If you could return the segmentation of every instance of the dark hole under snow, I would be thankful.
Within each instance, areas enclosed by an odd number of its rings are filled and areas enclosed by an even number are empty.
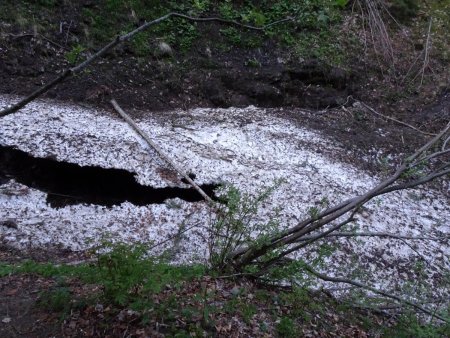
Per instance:
[[[192,188],[174,187],[156,188],[139,184],[134,177],[135,173],[120,169],[108,169],[92,166],[82,166],[70,163],[57,161],[53,159],[33,157],[27,153],[9,146],[0,146],[0,185],[7,183],[10,179],[14,179],[18,182],[27,186],[47,193],[47,202],[53,207],[63,207],[67,205],[87,203],[110,207],[127,201],[135,205],[141,206],[151,204],[162,204],[168,199],[179,198],[188,202],[195,202],[203,200],[199,193]],[[215,199],[214,190],[220,185],[216,184],[204,184],[199,186],[211,197]]]

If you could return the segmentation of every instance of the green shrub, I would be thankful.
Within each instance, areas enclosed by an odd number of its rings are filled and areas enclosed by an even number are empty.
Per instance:
[[[104,288],[104,296],[109,300],[120,305],[133,304],[139,308],[147,305],[142,301],[159,292],[168,285],[175,287],[179,285],[184,281],[201,276],[204,270],[202,266],[174,266],[166,263],[159,258],[151,257],[148,256],[148,247],[145,245],[132,245],[120,243],[115,243],[105,242],[96,250],[99,250],[97,268],[97,275],[98,283],[102,284]]]
[[[223,206],[219,213],[217,218],[212,225],[212,237],[209,244],[210,250],[210,263],[214,270],[221,271],[230,267],[228,260],[236,250],[251,243],[253,245],[260,245],[264,239],[278,231],[277,211],[275,209],[274,218],[265,223],[255,222],[256,214],[261,205],[270,195],[282,181],[277,181],[274,185],[259,192],[256,197],[250,195],[242,192],[232,185],[224,186],[223,188],[221,200]]]
[[[75,65],[79,59],[80,56],[83,51],[85,51],[85,49],[84,47],[80,45],[77,45],[73,47],[70,52],[66,53],[65,56],[66,59],[70,65]]]
[[[390,13],[397,19],[404,22],[416,16],[417,16],[419,8],[419,4],[418,0],[393,0],[389,9]]]
[[[276,328],[277,334],[281,337],[298,337],[298,334],[295,323],[293,320],[287,317],[282,317],[278,323],[277,322]]]
[[[55,312],[59,312],[63,315],[67,313],[71,309],[72,296],[70,290],[66,287],[59,287],[53,290],[47,291],[40,294],[38,305],[44,308]]]

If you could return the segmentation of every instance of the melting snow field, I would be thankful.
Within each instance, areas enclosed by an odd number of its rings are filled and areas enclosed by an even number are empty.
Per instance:
[[[334,160],[336,153],[346,153],[337,143],[317,133],[300,127],[268,110],[250,107],[243,109],[199,109],[144,115],[136,121],[169,156],[187,170],[195,173],[197,184],[230,182],[243,191],[255,194],[278,179],[286,180],[259,209],[258,217],[262,222],[274,216],[274,210],[281,209],[279,219],[281,226],[293,226],[308,214],[308,210],[325,198],[332,204],[365,191],[381,179],[347,164]],[[126,202],[110,208],[94,205],[73,205],[55,209],[46,203],[46,193],[22,185],[12,180],[0,186],[0,221],[14,219],[18,228],[0,227],[0,241],[17,248],[41,247],[56,247],[80,251],[93,245],[106,235],[125,241],[161,241],[194,225],[193,229],[183,234],[172,251],[178,262],[187,262],[206,259],[207,251],[204,235],[212,217],[204,202],[190,203],[178,199],[142,207]],[[420,255],[427,259],[424,270],[426,287],[433,288],[442,296],[448,295],[448,285],[441,285],[442,275],[450,267],[448,246],[450,211],[446,198],[434,190],[421,188],[382,196],[371,202],[356,218],[360,231],[387,232],[403,235],[436,237],[444,239],[440,242],[425,240],[406,242],[392,239],[363,237],[357,245],[354,240],[342,239],[336,242],[340,250],[328,263],[325,271],[341,275],[341,267],[349,276],[356,264],[368,271],[377,271],[371,285],[394,288],[401,280],[414,280],[414,268],[421,260]],[[13,146],[36,157],[49,157],[86,166],[96,166],[125,169],[136,173],[136,180],[141,184],[156,187],[187,186],[163,175],[166,164],[154,153],[148,150],[126,123],[112,113],[47,101],[36,101],[15,114],[0,118],[0,145]],[[0,107],[4,107],[17,98],[0,97]],[[170,241],[156,249],[161,251],[174,245]]]

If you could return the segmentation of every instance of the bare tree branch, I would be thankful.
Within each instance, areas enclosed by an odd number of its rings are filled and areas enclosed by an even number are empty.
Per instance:
[[[431,48],[431,30],[433,17],[430,17],[425,48],[423,64],[421,69],[413,80],[414,81],[416,77],[420,74],[421,78],[419,88],[422,86],[424,78],[426,68],[429,67],[429,56]]]
[[[397,301],[401,303],[406,304],[422,312],[431,316],[439,319],[445,322],[449,322],[445,318],[437,314],[433,311],[427,309],[416,303],[406,300],[382,290],[377,289],[373,287],[360,283],[360,282],[349,279],[337,277],[332,277],[318,272],[314,270],[309,266],[305,266],[305,270],[309,272],[313,275],[322,280],[337,283],[343,283],[353,285],[358,287],[364,289],[368,290],[372,292]]]
[[[385,232],[339,232],[335,233],[330,233],[324,237],[328,238],[331,237],[379,237],[392,238],[402,240],[422,240],[439,241],[446,240],[450,239],[450,236],[445,237],[441,238],[422,236],[417,236],[399,235],[391,233]],[[307,241],[314,240],[321,237],[319,233],[318,235],[300,238],[299,241]]]
[[[392,117],[382,114],[378,112],[374,109],[363,102],[359,101],[356,101],[368,110],[374,114],[381,117],[392,121],[412,129],[422,134],[429,136],[433,136],[437,135],[433,133],[424,132],[415,127],[410,124],[406,123]]]
[[[219,18],[216,17],[204,18],[191,17],[180,13],[172,12],[161,17],[149,22],[146,22],[134,30],[121,36],[118,36],[113,40],[86,60],[75,66],[66,70],[59,76],[49,83],[36,90],[28,96],[16,103],[0,111],[0,117],[2,117],[16,112],[35,99],[69,77],[81,72],[85,68],[91,64],[92,62],[106,54],[109,51],[118,45],[132,38],[138,33],[143,31],[172,17],[184,19],[196,22],[217,22],[225,24],[238,26],[247,29],[258,31],[262,31],[274,25],[293,20],[290,17],[270,23],[264,26],[259,27],[243,24],[236,21]]]
[[[155,150],[162,159],[176,170],[205,200],[213,209],[217,209],[216,208],[214,201],[189,177],[187,173],[165,154],[157,144],[138,126],[128,114],[127,115],[113,98],[110,102],[114,108],[129,125],[145,140],[147,144]]]
[[[311,217],[303,221],[297,225],[279,233],[271,238],[266,244],[255,247],[250,246],[236,254],[234,262],[236,267],[242,267],[252,262],[266,253],[271,250],[297,242],[301,238],[316,231],[325,225],[335,220],[351,211],[360,207],[375,197],[390,192],[410,188],[430,181],[434,179],[448,174],[450,169],[443,170],[438,172],[432,172],[423,177],[404,183],[392,186],[397,181],[413,166],[418,159],[426,157],[425,153],[445,138],[450,129],[450,121],[444,129],[437,135],[405,160],[403,164],[397,169],[395,173],[361,196],[349,199],[316,215],[316,217]],[[278,256],[280,258],[304,247],[305,243],[301,243],[284,252]],[[324,234],[328,234],[344,225],[339,224]],[[341,224],[347,224],[350,218],[345,221]],[[276,260],[270,260],[271,264]]]

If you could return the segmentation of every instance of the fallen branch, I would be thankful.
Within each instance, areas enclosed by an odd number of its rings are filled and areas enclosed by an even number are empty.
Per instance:
[[[305,266],[305,270],[309,272],[313,275],[322,280],[331,282],[336,283],[343,283],[353,285],[360,288],[368,290],[372,292],[408,305],[420,311],[433,317],[437,318],[445,322],[449,322],[445,318],[437,314],[433,311],[427,309],[413,302],[406,300],[382,290],[377,289],[373,287],[360,283],[360,282],[344,278],[327,276],[314,270],[310,266]]]
[[[54,80],[38,89],[18,102],[0,111],[0,117],[8,115],[16,112],[35,99],[69,77],[79,73],[94,61],[99,58],[118,45],[130,39],[138,33],[143,31],[172,17],[185,19],[190,21],[199,22],[217,22],[225,24],[238,26],[247,29],[259,31],[263,31],[271,26],[293,20],[290,17],[270,23],[264,26],[259,27],[243,24],[236,21],[223,19],[215,17],[207,18],[203,18],[191,17],[180,13],[172,12],[150,22],[146,22],[134,30],[121,36],[118,36],[113,40],[86,60],[75,66],[66,70]]]
[[[213,200],[190,178],[186,172],[182,169],[171,159],[166,155],[156,143],[152,141],[150,137],[141,129],[139,127],[128,114],[127,115],[113,98],[110,102],[114,108],[129,125],[145,140],[147,144],[157,152],[159,156],[177,171],[205,200],[209,205],[215,209],[215,204]]]
[[[262,245],[250,246],[239,252],[234,255],[234,264],[235,269],[239,270],[248,265],[255,263],[256,260],[268,252],[277,248],[286,247],[286,249],[264,264],[263,270],[267,269],[271,264],[291,253],[304,247],[334,231],[338,230],[344,225],[351,221],[356,209],[357,209],[375,197],[390,192],[414,187],[450,173],[450,169],[433,171],[422,177],[409,181],[395,185],[409,170],[415,169],[415,165],[425,158],[430,158],[427,152],[438,144],[441,140],[446,140],[450,131],[450,123],[437,135],[405,160],[403,164],[389,177],[367,192],[357,197],[351,198],[312,217],[306,219],[295,226],[280,232],[268,240]],[[288,248],[292,243],[297,243],[300,238],[310,235],[349,212],[353,213],[347,219],[329,229],[313,240],[298,244],[290,248]]]
[[[360,101],[356,101],[368,110],[374,114],[381,117],[392,121],[412,129],[424,135],[430,136],[434,136],[437,134],[432,133],[424,132],[420,130],[412,125],[401,121],[392,117],[382,114],[378,112],[374,109],[366,104]]]
[[[402,240],[424,240],[437,241],[446,240],[450,239],[450,236],[442,238],[438,238],[423,236],[413,236],[399,235],[391,233],[381,232],[338,232],[336,233],[331,233],[323,237],[327,238],[332,237],[380,237],[397,239]],[[318,234],[318,235],[306,237],[302,237],[299,241],[303,241],[314,240],[318,238],[322,234]]]
[[[360,237],[374,237],[389,238],[396,239],[402,242],[412,250],[423,260],[429,265],[431,265],[430,261],[412,245],[407,241],[412,240],[426,240],[440,242],[438,241],[450,240],[450,235],[443,238],[437,238],[422,236],[412,236],[398,235],[390,233],[382,232],[340,232],[334,233],[330,231],[328,235],[321,233],[314,236],[303,237],[298,240],[298,242],[304,242],[308,240],[309,244],[319,239],[324,239],[332,237],[336,237],[340,238],[345,237],[351,238]],[[437,264],[440,268],[444,269],[444,267],[439,264]]]
[[[17,35],[13,34],[7,34],[7,36],[9,36],[13,38],[14,39],[19,39],[27,37],[33,37],[35,38],[39,36],[39,37],[53,45],[61,49],[66,49],[67,51],[67,48],[59,44],[43,35],[39,33],[36,34],[32,33],[24,33],[26,34],[21,34]]]

